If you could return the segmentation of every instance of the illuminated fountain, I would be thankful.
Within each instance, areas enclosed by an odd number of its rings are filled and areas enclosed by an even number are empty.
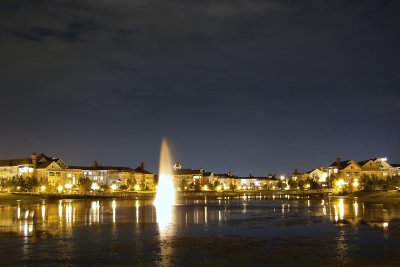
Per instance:
[[[175,190],[173,180],[172,162],[171,155],[167,142],[164,137],[162,141],[160,156],[159,173],[157,192],[154,202],[154,206],[156,207],[156,216],[159,229],[160,254],[161,264],[163,266],[170,266],[171,255],[173,254],[173,248],[170,242],[171,239],[174,235],[174,231],[171,225],[173,221],[173,206],[175,202]]]
[[[156,197],[154,203],[156,207],[163,206],[172,206],[175,202],[175,191],[173,183],[173,175],[171,154],[165,137],[162,142],[160,155],[159,172],[159,178],[157,192]]]
[[[162,141],[160,156],[159,171],[159,177],[156,198],[155,196],[154,204],[156,208],[157,216],[157,221],[159,225],[160,232],[163,232],[165,229],[172,221],[173,212],[172,209],[175,202],[175,190],[173,182],[173,178],[172,161],[171,154],[165,137]]]

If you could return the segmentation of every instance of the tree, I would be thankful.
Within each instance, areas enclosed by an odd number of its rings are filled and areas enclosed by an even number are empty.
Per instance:
[[[83,191],[85,192],[90,191],[92,185],[92,181],[87,177],[81,177],[78,181],[79,188]]]
[[[304,190],[305,182],[304,180],[300,180],[298,183],[298,188],[299,186],[300,190]]]
[[[284,181],[279,180],[277,184],[278,189],[282,190],[283,189],[286,187],[286,183],[282,182]]]
[[[290,187],[290,189],[295,190],[298,188],[298,182],[293,179],[290,179],[288,182],[288,183]]]
[[[388,177],[387,182],[388,189],[391,190],[397,189],[400,185],[400,176],[398,175],[394,175],[396,176]]]

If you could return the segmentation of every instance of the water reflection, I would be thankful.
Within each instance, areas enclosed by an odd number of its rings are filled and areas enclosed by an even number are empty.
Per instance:
[[[331,222],[339,227],[346,225],[355,227],[361,224],[374,229],[379,229],[388,236],[399,233],[391,230],[391,221],[400,219],[400,207],[393,205],[366,204],[355,200],[340,198],[333,198],[324,200],[275,198],[275,200],[264,200],[248,199],[229,199],[188,201],[183,205],[169,206],[158,209],[149,202],[137,200],[133,201],[112,200],[80,201],[63,200],[54,202],[46,201],[35,204],[25,204],[18,202],[11,206],[0,206],[0,232],[13,233],[26,237],[44,233],[53,236],[72,236],[78,227],[85,226],[92,226],[102,224],[110,224],[114,227],[112,231],[116,232],[119,223],[127,223],[139,225],[157,224],[161,244],[164,240],[174,236],[176,229],[197,226],[208,227],[214,225],[223,225],[228,221],[245,220],[260,217],[271,216],[282,221],[290,221],[301,216],[306,222],[313,218],[320,218]],[[339,236],[338,241],[345,239],[345,236]]]

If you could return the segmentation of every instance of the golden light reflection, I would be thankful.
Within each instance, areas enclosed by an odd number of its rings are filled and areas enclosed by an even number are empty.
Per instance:
[[[114,224],[116,221],[116,208],[117,206],[115,198],[112,202],[112,218]]]
[[[136,223],[139,223],[139,206],[140,208],[139,200],[136,200],[135,204],[136,210]]]
[[[60,220],[62,219],[63,215],[63,211],[62,200],[60,200],[58,208],[58,212]]]
[[[89,224],[94,223],[99,223],[100,219],[100,202],[98,201],[92,201],[90,211],[89,220]]]
[[[357,218],[358,217],[359,205],[356,199],[354,203],[353,202],[354,212],[355,218]]]
[[[46,205],[44,204],[41,205],[41,210],[42,220],[45,221],[46,211]]]
[[[343,220],[344,218],[345,213],[344,204],[344,200],[339,198],[338,203],[339,204],[333,205],[334,211],[334,217],[336,222],[337,222],[340,220],[338,219]]]

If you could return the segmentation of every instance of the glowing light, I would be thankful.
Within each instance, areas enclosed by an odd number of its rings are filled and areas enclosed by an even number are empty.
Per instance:
[[[140,189],[140,185],[138,184],[137,183],[134,187],[135,192],[136,191],[139,191]]]
[[[72,188],[72,184],[71,183],[67,183],[66,185],[65,183],[65,188],[67,189],[71,189]]]
[[[353,185],[356,189],[357,187],[358,189],[359,185],[358,179],[354,179]]]
[[[111,186],[111,190],[115,191],[117,189],[117,185],[116,184],[112,184]]]
[[[339,179],[341,180],[336,181],[336,186],[339,188],[341,188],[346,184],[348,183],[343,180],[343,179]]]
[[[204,185],[203,188],[204,191],[207,191],[208,190],[208,186],[206,185]]]
[[[57,189],[58,191],[60,194],[63,190],[63,186],[60,185],[60,187],[59,185]]]
[[[160,232],[165,231],[168,226],[172,221],[173,212],[172,208],[175,202],[175,191],[173,181],[172,159],[167,142],[164,138],[161,147],[160,157],[159,174],[159,179],[157,192],[154,204],[156,208],[157,216],[157,220],[159,227]]]
[[[46,190],[46,185],[45,187],[44,185],[40,187],[41,192],[47,191]]]
[[[91,189],[95,191],[101,188],[99,186],[97,183],[92,183],[91,188]]]
[[[222,189],[222,187],[220,185],[216,187],[216,189],[217,191],[221,191]]]

